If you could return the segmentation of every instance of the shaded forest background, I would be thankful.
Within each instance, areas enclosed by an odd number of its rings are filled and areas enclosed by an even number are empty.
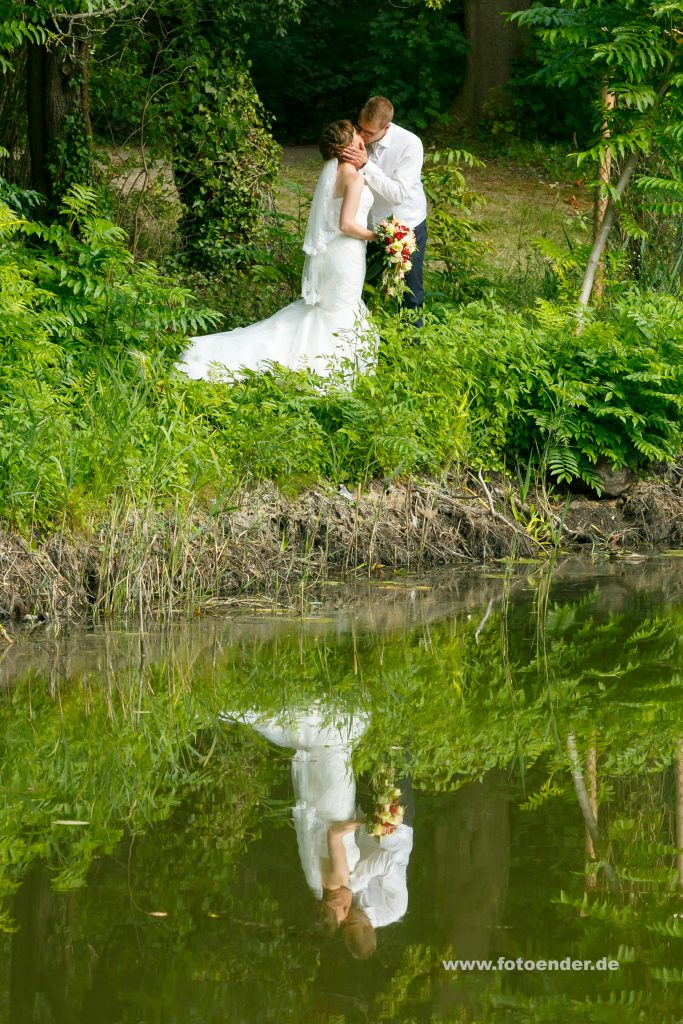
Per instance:
[[[437,8],[412,0],[396,5],[377,0],[301,0],[193,5],[191,10],[179,3],[125,3],[85,9],[41,1],[36,4],[15,3],[0,35],[4,71],[0,96],[0,173],[8,182],[37,191],[53,208],[70,185],[89,183],[105,155],[97,147],[117,147],[170,161],[183,212],[182,237],[191,250],[226,257],[221,241],[229,233],[232,242],[253,235],[253,224],[277,175],[277,149],[272,143],[313,143],[329,119],[354,116],[369,94],[390,94],[400,123],[420,133],[443,125],[501,121],[527,138],[586,141],[594,127],[588,87],[557,88],[532,77],[540,66],[533,37],[505,19],[503,11],[527,8],[529,3],[451,1]]]

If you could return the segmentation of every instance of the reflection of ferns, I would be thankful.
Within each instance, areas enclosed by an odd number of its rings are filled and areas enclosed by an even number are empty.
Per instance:
[[[521,810],[526,811],[535,811],[553,797],[560,796],[565,792],[564,787],[555,782],[552,774],[548,779],[546,779],[537,792],[529,796],[524,802],[519,805]]]

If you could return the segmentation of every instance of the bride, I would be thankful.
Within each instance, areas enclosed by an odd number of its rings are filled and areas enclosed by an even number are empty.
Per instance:
[[[305,262],[302,280],[302,299],[287,306],[269,318],[246,327],[191,339],[192,345],[181,354],[178,368],[191,378],[196,379],[230,374],[241,369],[264,370],[271,361],[295,369],[308,367],[321,376],[328,375],[335,364],[350,363],[354,369],[365,370],[373,360],[370,350],[373,333],[361,295],[365,273],[365,253],[367,242],[376,240],[376,236],[366,225],[374,196],[353,164],[342,162],[341,155],[346,146],[360,147],[362,141],[349,120],[341,120],[326,126],[319,142],[319,148],[325,162],[316,186],[304,239]]]

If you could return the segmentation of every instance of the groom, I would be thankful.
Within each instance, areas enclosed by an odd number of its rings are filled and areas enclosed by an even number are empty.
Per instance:
[[[417,242],[417,249],[412,258],[412,269],[406,276],[407,289],[401,304],[420,313],[424,301],[423,278],[424,252],[427,240],[427,203],[421,180],[424,147],[417,136],[392,122],[394,111],[392,103],[383,96],[375,96],[368,100],[359,115],[357,129],[363,140],[362,148],[346,147],[342,157],[361,171],[374,196],[372,215],[375,222],[393,214],[398,220],[414,230]]]

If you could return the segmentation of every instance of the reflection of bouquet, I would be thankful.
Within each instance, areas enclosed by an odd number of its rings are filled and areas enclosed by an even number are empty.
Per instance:
[[[411,257],[418,248],[414,231],[401,223],[392,215],[378,223],[375,228],[383,260],[383,270],[381,278],[381,287],[387,297],[401,297],[407,289],[405,279],[406,273],[412,269]]]
[[[375,806],[372,821],[368,829],[368,834],[378,838],[392,834],[398,825],[403,822],[404,812],[404,807],[398,802],[401,795],[401,790],[395,786],[387,774],[372,782],[375,798]]]

